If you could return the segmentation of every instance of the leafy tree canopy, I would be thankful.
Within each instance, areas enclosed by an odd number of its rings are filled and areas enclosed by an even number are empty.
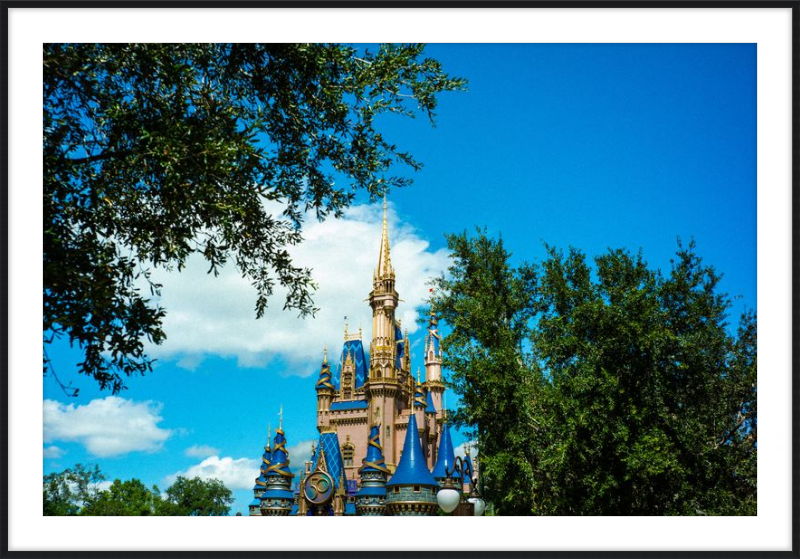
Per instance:
[[[215,479],[207,480],[199,478],[192,478],[178,477],[174,483],[166,490],[166,495],[159,507],[157,514],[177,516],[216,516],[227,515],[234,500],[231,491],[220,481]]]
[[[106,479],[98,467],[90,468],[79,464],[62,472],[49,474],[43,477],[44,515],[125,516],[147,516],[154,515],[171,516],[228,515],[234,499],[231,492],[220,480],[180,477],[162,494],[157,486],[148,489],[138,478],[124,481],[116,479],[107,490],[98,490],[98,484]]]
[[[69,468],[59,473],[49,474],[43,477],[43,515],[76,516],[84,506],[96,499],[99,492],[97,485],[106,479],[96,464],[93,469],[77,463],[73,468]]]
[[[80,515],[101,516],[147,516],[155,514],[160,500],[160,496],[157,486],[149,489],[138,479],[123,481],[116,479],[110,488],[99,493],[96,498],[87,504],[81,511]]]
[[[437,278],[435,304],[451,331],[443,340],[445,361],[455,390],[463,397],[463,408],[455,418],[477,432],[485,493],[500,514],[756,514],[757,413],[756,362],[756,315],[745,311],[734,334],[727,321],[732,300],[718,289],[720,275],[698,257],[694,243],[679,246],[668,275],[649,269],[642,255],[614,249],[596,258],[592,267],[583,253],[573,247],[566,253],[548,246],[548,258],[538,266],[512,267],[504,244],[480,231],[472,238],[465,233],[447,237],[454,261],[448,277]]]
[[[411,180],[395,171],[398,163],[416,171],[421,164],[382,135],[376,123],[379,115],[393,113],[409,117],[421,112],[433,120],[440,92],[463,89],[466,81],[446,75],[438,61],[423,56],[423,45],[382,45],[375,53],[335,44],[44,44],[44,80],[44,331],[49,338],[64,336],[84,351],[80,372],[96,379],[101,389],[122,390],[125,375],[147,373],[152,363],[144,353],[144,340],[162,343],[164,311],[150,300],[162,287],[149,279],[152,266],[181,269],[192,253],[202,254],[214,274],[229,260],[256,288],[255,315],[262,316],[277,284],[287,292],[284,307],[306,316],[314,313],[312,272],[294,265],[287,248],[300,242],[303,216],[308,211],[321,220],[331,214],[338,218],[360,189],[375,197],[391,187],[406,186]],[[149,283],[150,294],[138,290],[143,281]]]

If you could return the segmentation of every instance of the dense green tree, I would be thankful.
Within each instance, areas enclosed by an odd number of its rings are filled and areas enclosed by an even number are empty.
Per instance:
[[[525,264],[514,270],[502,245],[480,233],[473,240],[462,234],[447,239],[455,260],[449,277],[436,280],[439,290],[435,301],[452,332],[444,338],[445,364],[452,372],[453,387],[462,395],[464,410],[456,418],[477,430],[487,495],[501,513],[555,514],[756,514],[757,415],[756,392],[756,316],[746,311],[735,334],[727,322],[732,300],[718,289],[719,275],[698,257],[694,244],[679,247],[668,275],[649,269],[642,256],[616,249],[596,258],[592,267],[582,252],[571,248],[567,254],[548,246],[548,258],[535,269]],[[510,342],[498,342],[511,331]]]
[[[123,481],[117,480],[106,490],[102,491],[80,511],[80,515],[99,516],[147,516],[155,514],[160,501],[160,493],[157,487],[149,489],[138,479]]]
[[[489,239],[483,231],[471,239],[465,234],[447,236],[447,241],[453,261],[447,278],[439,278],[434,282],[437,287],[436,310],[451,331],[443,340],[444,367],[451,372],[450,381],[462,400],[463,407],[454,416],[455,422],[472,428],[478,438],[483,489],[498,514],[530,514],[533,491],[532,450],[529,443],[537,431],[533,409],[536,393],[540,390],[530,369],[535,364],[521,349],[530,335],[530,327],[534,306],[534,273],[530,266],[513,269],[509,263],[510,255],[501,241]]]
[[[187,478],[180,476],[165,492],[162,500],[157,507],[156,514],[168,516],[222,516],[227,515],[234,500],[231,491],[219,480],[215,479]]]
[[[198,252],[208,261],[211,273],[230,260],[256,289],[255,314],[262,317],[276,284],[286,291],[284,306],[305,316],[314,313],[312,272],[294,265],[287,249],[301,241],[301,226],[306,210],[320,219],[328,215],[340,216],[360,189],[375,197],[389,188],[409,184],[410,178],[395,172],[398,163],[417,170],[421,164],[382,135],[375,119],[388,112],[412,117],[419,111],[433,120],[440,92],[463,89],[464,80],[447,76],[437,61],[423,56],[423,45],[383,45],[375,52],[333,44],[46,44],[43,49],[44,277],[44,341],[63,336],[84,351],[80,371],[115,393],[124,387],[124,375],[147,373],[152,363],[144,353],[143,341],[162,342],[164,311],[149,299],[161,289],[148,276],[153,265],[181,269],[190,255]],[[138,289],[143,282],[149,283],[149,294]]]
[[[96,464],[92,469],[81,464],[77,464],[73,468],[69,468],[61,472],[48,474],[43,477],[43,514],[47,516],[54,516],[75,515],[79,514],[82,508],[96,499],[99,493],[96,485],[106,479]]]

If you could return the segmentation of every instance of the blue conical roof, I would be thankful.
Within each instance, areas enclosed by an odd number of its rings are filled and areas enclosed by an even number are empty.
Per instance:
[[[423,393],[422,385],[418,381],[415,388],[414,407],[426,407],[426,401],[425,396]]]
[[[285,448],[286,444],[286,439],[282,429],[277,429],[274,440],[273,449],[271,455],[271,462],[267,469],[267,474],[279,474],[288,477],[295,477],[289,471],[289,457]]]
[[[455,457],[448,424],[444,423],[439,443],[437,461],[432,472],[433,477],[437,479],[443,479],[447,477],[446,471],[452,468],[455,462]]]
[[[408,426],[401,459],[396,471],[387,484],[387,487],[398,485],[422,485],[438,487],[438,484],[432,476],[426,465],[426,458],[422,450],[417,424],[414,414],[410,414]]]
[[[369,437],[367,453],[362,466],[359,471],[378,471],[389,472],[386,467],[383,453],[379,438],[380,426],[376,424],[371,427]]]
[[[327,360],[327,352],[325,352],[325,356],[321,365],[319,376],[318,380],[315,386],[316,390],[327,389],[333,390],[335,389],[331,381],[331,377],[330,366]]]
[[[432,398],[432,392],[428,389],[427,396],[427,397],[425,413],[429,413],[434,414],[438,411],[435,408]]]

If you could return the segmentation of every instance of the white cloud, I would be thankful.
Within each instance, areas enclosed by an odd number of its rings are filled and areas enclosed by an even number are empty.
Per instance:
[[[110,490],[109,489],[113,484],[113,482],[109,480],[104,480],[94,484],[94,487],[97,492]]]
[[[304,468],[305,462],[311,458],[311,451],[312,445],[316,443],[316,440],[305,440],[290,446],[287,449],[289,456],[291,471],[298,472]]]
[[[219,454],[219,450],[217,448],[207,445],[193,445],[185,450],[184,454],[190,457],[201,458],[205,458],[210,456]]]
[[[52,400],[43,401],[44,441],[47,443],[55,441],[77,442],[83,445],[90,454],[99,457],[108,457],[121,455],[134,451],[154,452],[162,448],[164,442],[172,434],[171,430],[160,428],[162,404],[152,401],[136,402],[115,396],[110,396],[103,399],[96,399],[83,406],[68,405]]]
[[[199,477],[203,479],[218,479],[228,488],[233,490],[240,489],[251,489],[259,471],[260,459],[221,457],[214,455],[205,459],[200,463],[166,477],[165,481],[167,485],[171,485],[180,476],[190,478]]]
[[[65,451],[59,447],[55,446],[49,446],[43,448],[43,457],[46,459],[58,459],[64,455]]]
[[[321,223],[309,218],[304,228],[304,242],[291,250],[296,265],[313,268],[313,277],[319,287],[314,296],[315,305],[320,309],[315,318],[299,319],[295,312],[282,311],[284,292],[276,288],[264,319],[256,320],[254,309],[256,294],[248,280],[242,278],[232,265],[226,266],[217,277],[207,274],[208,266],[200,256],[194,255],[181,273],[168,273],[160,269],[153,272],[154,279],[164,285],[160,302],[167,312],[164,324],[167,339],[162,345],[147,348],[150,355],[164,359],[173,359],[184,368],[195,369],[206,354],[238,358],[239,366],[263,366],[278,355],[288,363],[288,373],[306,376],[313,373],[321,358],[323,343],[332,349],[340,347],[343,339],[344,316],[348,317],[350,331],[355,333],[361,327],[366,342],[371,334],[371,310],[365,300],[372,287],[372,273],[377,264],[382,220],[381,204],[352,206],[340,220],[331,218]],[[411,225],[401,222],[390,206],[388,214],[392,262],[396,272],[396,286],[402,300],[398,315],[411,335],[418,330],[416,307],[423,304],[428,295],[427,279],[441,273],[447,266],[447,250],[429,251],[429,245]]]
[[[471,457],[474,458],[478,455],[477,443],[474,441],[466,441],[454,449],[455,456],[466,456],[466,451],[468,445]]]

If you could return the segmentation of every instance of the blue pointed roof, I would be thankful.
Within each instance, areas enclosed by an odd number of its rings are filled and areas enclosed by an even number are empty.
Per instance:
[[[402,455],[399,464],[386,487],[397,485],[422,485],[438,487],[438,483],[432,476],[426,465],[426,458],[422,450],[415,414],[410,414]]]
[[[275,435],[271,457],[271,462],[267,469],[267,474],[279,474],[288,477],[295,477],[289,471],[289,455],[285,448],[286,444],[286,439],[282,429],[277,429]]]
[[[344,474],[343,461],[337,434],[335,433],[321,433],[319,441],[319,449],[315,454],[312,467],[312,471],[316,469],[320,451],[324,450],[325,454],[325,462],[328,472],[334,480],[336,488],[338,489],[341,479]]]
[[[348,353],[351,353],[355,367],[355,388],[363,387],[367,379],[367,372],[368,362],[366,358],[362,341],[358,339],[344,341],[341,357],[336,374],[332,379],[332,383],[337,390],[340,388],[341,371],[344,362],[346,361]]]
[[[426,407],[426,401],[425,396],[423,393],[422,386],[418,381],[415,388],[414,407]]]
[[[327,388],[333,390],[335,388],[332,382],[330,367],[327,360],[327,351],[322,363],[320,369],[319,377],[315,386],[315,389],[318,390]]]
[[[432,398],[432,392],[429,390],[427,393],[426,406],[425,413],[429,413],[434,414],[438,411],[435,408]]]
[[[368,447],[363,466],[358,471],[383,471],[389,473],[385,465],[385,461],[379,436],[380,432],[380,426],[376,424],[371,427],[369,435]]]
[[[455,462],[455,456],[448,424],[444,423],[439,442],[437,460],[432,472],[433,477],[437,479],[443,479],[447,477],[446,471],[452,468]]]

